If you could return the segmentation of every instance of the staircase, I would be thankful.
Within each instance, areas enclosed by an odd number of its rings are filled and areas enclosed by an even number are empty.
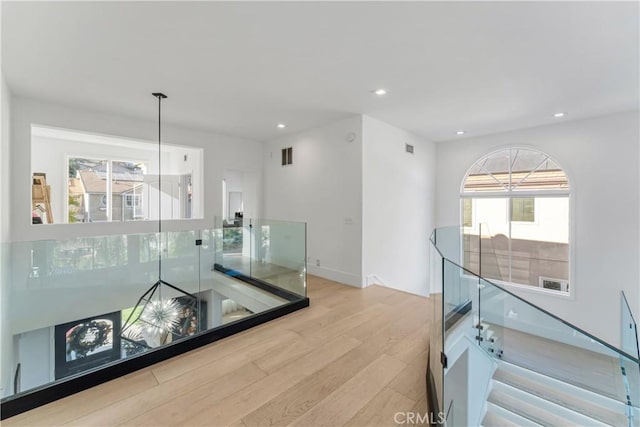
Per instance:
[[[482,322],[478,322],[477,318],[475,318],[474,322],[478,331],[476,339],[481,347],[491,355],[498,358],[502,358],[503,352],[499,335],[491,328],[489,324]]]
[[[629,426],[629,421],[624,415],[626,409],[624,404],[615,400],[501,360],[496,360],[497,368],[493,375],[487,400],[485,413],[482,424],[486,427],[506,426]],[[637,425],[637,417],[633,425]]]

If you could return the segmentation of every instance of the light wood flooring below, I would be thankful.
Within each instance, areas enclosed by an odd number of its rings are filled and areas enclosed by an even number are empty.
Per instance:
[[[411,411],[425,413],[427,405],[425,379],[430,312],[430,300],[376,285],[362,290],[309,275],[308,286],[311,307],[166,361],[3,421],[4,426],[38,425],[113,426],[117,425],[154,426],[234,426],[238,427],[295,425],[304,426],[378,426],[395,425],[394,413]]]

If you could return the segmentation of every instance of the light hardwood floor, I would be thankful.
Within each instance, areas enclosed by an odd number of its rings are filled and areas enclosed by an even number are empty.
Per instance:
[[[5,426],[40,425],[112,426],[117,425],[190,426],[200,425],[245,427],[274,425],[321,426],[379,426],[394,425],[394,413],[411,411],[424,413],[427,407],[425,380],[427,340],[431,315],[429,299],[378,286],[358,289],[309,275],[308,286],[311,307],[185,354],[9,419],[2,422]]]

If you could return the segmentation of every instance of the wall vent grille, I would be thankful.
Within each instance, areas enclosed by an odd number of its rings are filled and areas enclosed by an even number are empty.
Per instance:
[[[288,165],[292,165],[293,163],[292,147],[287,147],[289,148],[283,148],[282,151],[282,164],[283,166]]]

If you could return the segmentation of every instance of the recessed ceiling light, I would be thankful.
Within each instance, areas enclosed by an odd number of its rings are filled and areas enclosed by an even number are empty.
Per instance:
[[[374,94],[378,96],[383,96],[387,94],[387,91],[385,89],[381,88],[373,91]]]
[[[286,125],[282,123],[278,123],[280,124],[277,124],[277,128],[278,128],[282,129],[286,127]]]
[[[557,118],[561,118],[565,116],[567,114],[564,112],[560,112],[553,114],[553,117]]]
[[[456,135],[463,135],[467,132],[463,130],[458,130],[457,132],[456,130]]]

